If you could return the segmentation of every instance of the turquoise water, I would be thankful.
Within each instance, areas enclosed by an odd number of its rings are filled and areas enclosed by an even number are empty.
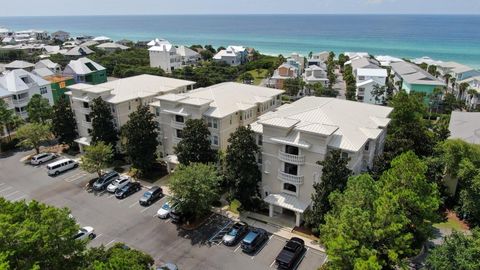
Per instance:
[[[158,37],[165,38],[176,44],[210,44],[217,46],[237,44],[255,48],[266,54],[287,54],[295,52],[306,54],[311,51],[332,50],[337,53],[347,51],[367,51],[373,55],[388,54],[393,56],[411,58],[426,56],[439,60],[460,62],[480,69],[480,16],[470,15],[461,16],[441,15],[170,15],[152,15],[150,16],[85,16],[63,17],[0,17],[0,25],[15,30],[20,30],[32,28],[50,31],[65,30],[74,35],[86,34],[95,36],[105,35],[117,40],[125,38],[133,40],[148,40]]]

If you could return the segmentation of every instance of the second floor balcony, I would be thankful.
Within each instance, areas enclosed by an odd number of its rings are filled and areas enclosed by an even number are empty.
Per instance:
[[[177,122],[174,118],[172,121],[171,119],[171,124],[170,124],[172,128],[179,129],[183,129],[185,127],[185,123],[183,122]]]
[[[302,175],[303,176],[289,174],[280,170],[278,172],[278,179],[283,182],[292,184],[296,185],[300,185],[303,184],[304,180],[304,176]]]
[[[305,157],[304,155],[300,155],[290,154],[284,151],[280,150],[279,149],[278,155],[278,159],[284,162],[285,162],[298,165],[304,165],[305,163]]]

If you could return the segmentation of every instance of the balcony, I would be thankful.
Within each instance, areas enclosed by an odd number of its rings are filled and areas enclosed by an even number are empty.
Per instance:
[[[287,153],[281,150],[279,150],[278,157],[278,159],[284,162],[285,162],[298,165],[304,165],[305,163],[305,156],[303,155],[295,155]]]
[[[88,122],[84,120],[82,120],[81,123],[82,126],[86,128],[92,128],[92,123],[90,122]]]
[[[90,108],[84,108],[83,106],[81,107],[77,107],[76,110],[83,114],[87,114],[86,115],[90,114],[91,110]]]
[[[19,99],[13,99],[13,104],[16,105],[20,105],[27,104],[29,102],[29,98],[27,97]]]
[[[303,184],[304,180],[304,176],[292,175],[279,170],[278,173],[278,178],[280,181],[292,184],[299,185]]]
[[[185,123],[181,122],[178,122],[174,120],[171,120],[171,124],[170,124],[172,128],[179,129],[183,129],[185,127]]]

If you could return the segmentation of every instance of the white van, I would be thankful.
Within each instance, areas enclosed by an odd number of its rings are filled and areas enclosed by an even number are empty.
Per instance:
[[[54,159],[58,157],[58,155],[54,153],[42,153],[37,155],[36,155],[31,158],[30,163],[33,165],[38,165],[47,161]]]
[[[47,168],[48,175],[57,175],[67,170],[69,170],[78,167],[78,163],[75,161],[71,159],[63,159],[49,164],[46,166]]]

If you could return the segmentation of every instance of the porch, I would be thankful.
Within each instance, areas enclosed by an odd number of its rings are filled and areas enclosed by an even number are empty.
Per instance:
[[[308,208],[309,204],[303,202],[299,200],[294,196],[282,193],[278,194],[270,194],[264,198],[264,201],[269,204],[269,217],[274,218],[278,216],[279,219],[288,219],[292,220],[294,218],[295,221],[294,226],[300,226],[303,216],[304,211]]]

